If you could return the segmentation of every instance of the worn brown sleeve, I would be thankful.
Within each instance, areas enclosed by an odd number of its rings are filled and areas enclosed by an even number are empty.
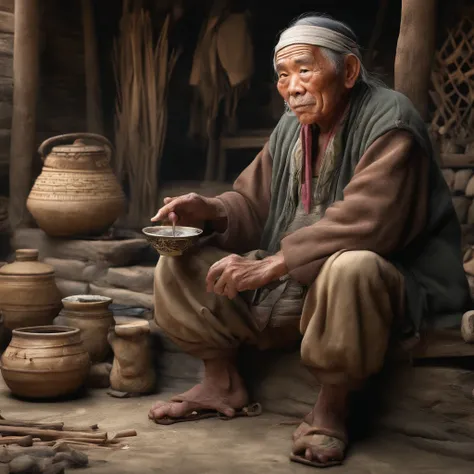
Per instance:
[[[291,277],[304,284],[310,285],[314,281],[326,259],[339,250],[370,250],[383,256],[402,248],[414,238],[424,227],[426,221],[428,197],[428,159],[407,131],[389,131],[374,142],[363,155],[355,169],[353,177],[344,190],[344,199],[335,203],[327,209],[324,217],[313,225],[302,228],[287,236],[281,242],[282,251]]]
[[[216,235],[214,241],[219,247],[232,252],[244,252],[258,248],[265,223],[268,215],[270,202],[272,169],[272,160],[267,143],[262,150],[252,162],[239,176],[234,183],[233,190],[217,196],[224,205],[227,217],[227,228],[224,233]]]

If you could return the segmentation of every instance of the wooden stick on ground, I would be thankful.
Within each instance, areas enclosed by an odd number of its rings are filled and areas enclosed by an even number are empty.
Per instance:
[[[98,433],[74,431],[52,430],[33,428],[26,427],[8,426],[2,425],[0,428],[0,433],[11,435],[30,435],[44,440],[68,438],[85,438],[99,440],[107,440],[107,433]]]
[[[43,423],[27,421],[21,422],[23,421],[19,421],[0,419],[0,430],[2,425],[3,426],[27,427],[33,428],[59,430],[62,430],[64,426],[64,423]]]
[[[4,425],[11,426],[28,427],[32,427],[44,429],[49,429],[71,431],[95,431],[99,428],[97,424],[95,424],[85,427],[73,427],[65,426],[64,422],[58,422],[54,421],[50,422],[39,422],[35,421],[25,420],[5,419],[0,413],[0,426]]]
[[[120,438],[132,437],[137,436],[137,434],[136,430],[131,429],[127,430],[119,431],[109,438],[112,440]]]
[[[82,450],[95,449],[112,449],[116,450],[121,449],[127,445],[121,444],[111,444],[103,445],[86,442],[78,441],[76,439],[72,440],[64,441],[74,449]],[[57,446],[53,445],[53,449]]]
[[[87,444],[102,445],[104,446],[113,444],[112,445],[121,443],[122,439],[107,439],[103,440],[90,438],[84,438],[78,437],[76,438],[61,438],[60,441],[68,443],[72,442],[89,443]]]
[[[21,446],[32,446],[33,444],[33,437],[29,435],[25,436],[12,436],[0,437],[0,445],[8,445],[15,444]]]

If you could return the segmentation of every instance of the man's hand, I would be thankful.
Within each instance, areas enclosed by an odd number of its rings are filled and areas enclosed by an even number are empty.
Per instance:
[[[225,208],[219,199],[206,197],[193,193],[188,194],[176,197],[168,197],[164,199],[164,205],[151,220],[152,222],[163,221],[170,221],[185,226],[194,226],[198,227],[202,226],[205,221],[212,221],[216,223],[221,223],[226,220]]]
[[[206,280],[207,291],[226,296],[230,299],[235,298],[239,292],[258,289],[279,278],[287,274],[287,269],[282,252],[261,260],[253,260],[242,257],[238,255],[230,255],[222,259],[210,267]]]

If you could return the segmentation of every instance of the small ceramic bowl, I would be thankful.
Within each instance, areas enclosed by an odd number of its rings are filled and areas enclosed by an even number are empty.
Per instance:
[[[194,245],[203,231],[199,228],[180,226],[175,226],[175,236],[173,236],[173,230],[172,226],[150,226],[142,229],[142,231],[153,248],[162,256],[181,256],[183,253]]]

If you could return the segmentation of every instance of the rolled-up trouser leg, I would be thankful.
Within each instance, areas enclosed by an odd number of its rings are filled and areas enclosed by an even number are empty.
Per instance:
[[[160,257],[155,273],[154,297],[155,301],[155,319],[157,324],[182,350],[203,360],[231,355],[242,343],[255,344],[259,333],[253,324],[247,303],[239,296],[232,300],[206,291],[206,276],[211,265],[229,254],[217,248],[207,247],[178,257]]]
[[[404,305],[404,279],[400,272],[389,262],[373,252],[367,251],[341,251],[328,258],[316,280],[306,295],[300,327],[303,337],[301,349],[302,362],[310,366],[322,384],[340,384],[357,385],[382,368],[390,337],[390,332],[394,319],[402,316]]]

